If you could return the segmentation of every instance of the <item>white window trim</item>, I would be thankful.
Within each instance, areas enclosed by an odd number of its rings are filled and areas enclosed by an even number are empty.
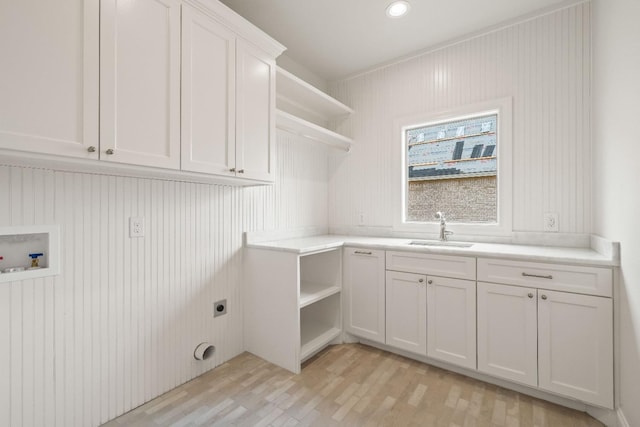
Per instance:
[[[494,113],[498,113],[497,136],[497,160],[498,164],[497,185],[498,194],[497,201],[498,219],[497,223],[487,224],[455,223],[448,224],[447,228],[455,233],[451,238],[455,240],[460,240],[466,236],[472,237],[483,236],[511,236],[513,231],[512,220],[513,203],[512,186],[513,177],[512,168],[513,164],[512,147],[513,132],[512,127],[512,97],[500,99],[462,106],[450,109],[405,117],[395,120],[394,125],[394,175],[395,179],[394,194],[394,233],[418,235],[431,238],[439,234],[439,223],[434,218],[433,222],[405,222],[406,196],[407,192],[406,167],[406,130],[450,120]]]

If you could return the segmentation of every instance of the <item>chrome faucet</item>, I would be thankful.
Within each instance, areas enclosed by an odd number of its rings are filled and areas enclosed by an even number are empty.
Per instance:
[[[440,221],[440,227],[439,240],[441,241],[445,241],[447,240],[447,236],[453,234],[453,232],[448,230],[446,230],[446,220],[444,214],[439,211],[435,213],[435,218]]]

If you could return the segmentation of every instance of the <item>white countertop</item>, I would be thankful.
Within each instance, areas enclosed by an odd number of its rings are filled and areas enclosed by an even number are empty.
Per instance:
[[[370,237],[355,236],[321,235],[319,236],[305,237],[255,243],[247,243],[246,247],[251,248],[283,251],[304,254],[345,246],[378,249],[467,256],[508,259],[542,262],[548,262],[600,266],[619,266],[619,260],[604,255],[590,248],[579,248],[506,244],[484,243],[475,243],[470,247],[427,246],[409,245],[411,241],[420,239]]]

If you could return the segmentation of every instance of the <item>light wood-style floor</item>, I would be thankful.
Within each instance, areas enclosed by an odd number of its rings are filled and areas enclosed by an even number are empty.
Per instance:
[[[376,349],[358,344],[346,344],[331,347],[306,363],[301,374],[294,375],[248,353],[243,354],[186,384],[104,425],[110,427],[125,426],[323,426],[441,426],[572,427],[603,426],[588,415]]]

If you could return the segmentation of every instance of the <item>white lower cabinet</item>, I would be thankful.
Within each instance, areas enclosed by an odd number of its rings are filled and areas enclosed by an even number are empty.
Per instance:
[[[608,298],[544,290],[538,290],[538,370],[539,388],[545,390],[573,397],[592,404],[613,408],[613,315],[612,300]]]
[[[301,363],[335,341],[339,341],[342,333],[342,309],[341,305],[342,277],[342,255],[340,247],[305,253],[263,249],[246,249],[244,260],[246,270],[244,294],[244,338],[246,350],[268,361],[292,372],[299,373],[301,369]]]
[[[422,355],[472,369],[476,369],[476,321],[475,258],[415,252],[386,251],[386,344]]]
[[[537,387],[537,290],[530,288],[479,282],[477,288],[477,336],[478,370],[488,374],[531,386]]]
[[[612,302],[610,298],[507,285],[478,282],[478,370],[489,374],[603,407],[613,408],[613,323]]]
[[[347,248],[344,255],[345,289],[345,329],[354,335],[422,356],[459,366],[597,406],[613,408],[613,276],[611,268],[453,256],[416,252],[364,250]]]
[[[356,248],[344,248],[344,322],[346,332],[376,342],[385,343],[385,252],[381,250],[376,250]]]
[[[427,293],[426,297],[427,311],[427,355],[432,358],[441,360],[471,369],[476,369],[476,281],[427,276]]]
[[[426,319],[427,315],[426,290],[426,275],[392,271],[386,271],[386,344],[421,355],[426,355],[427,349]]]

